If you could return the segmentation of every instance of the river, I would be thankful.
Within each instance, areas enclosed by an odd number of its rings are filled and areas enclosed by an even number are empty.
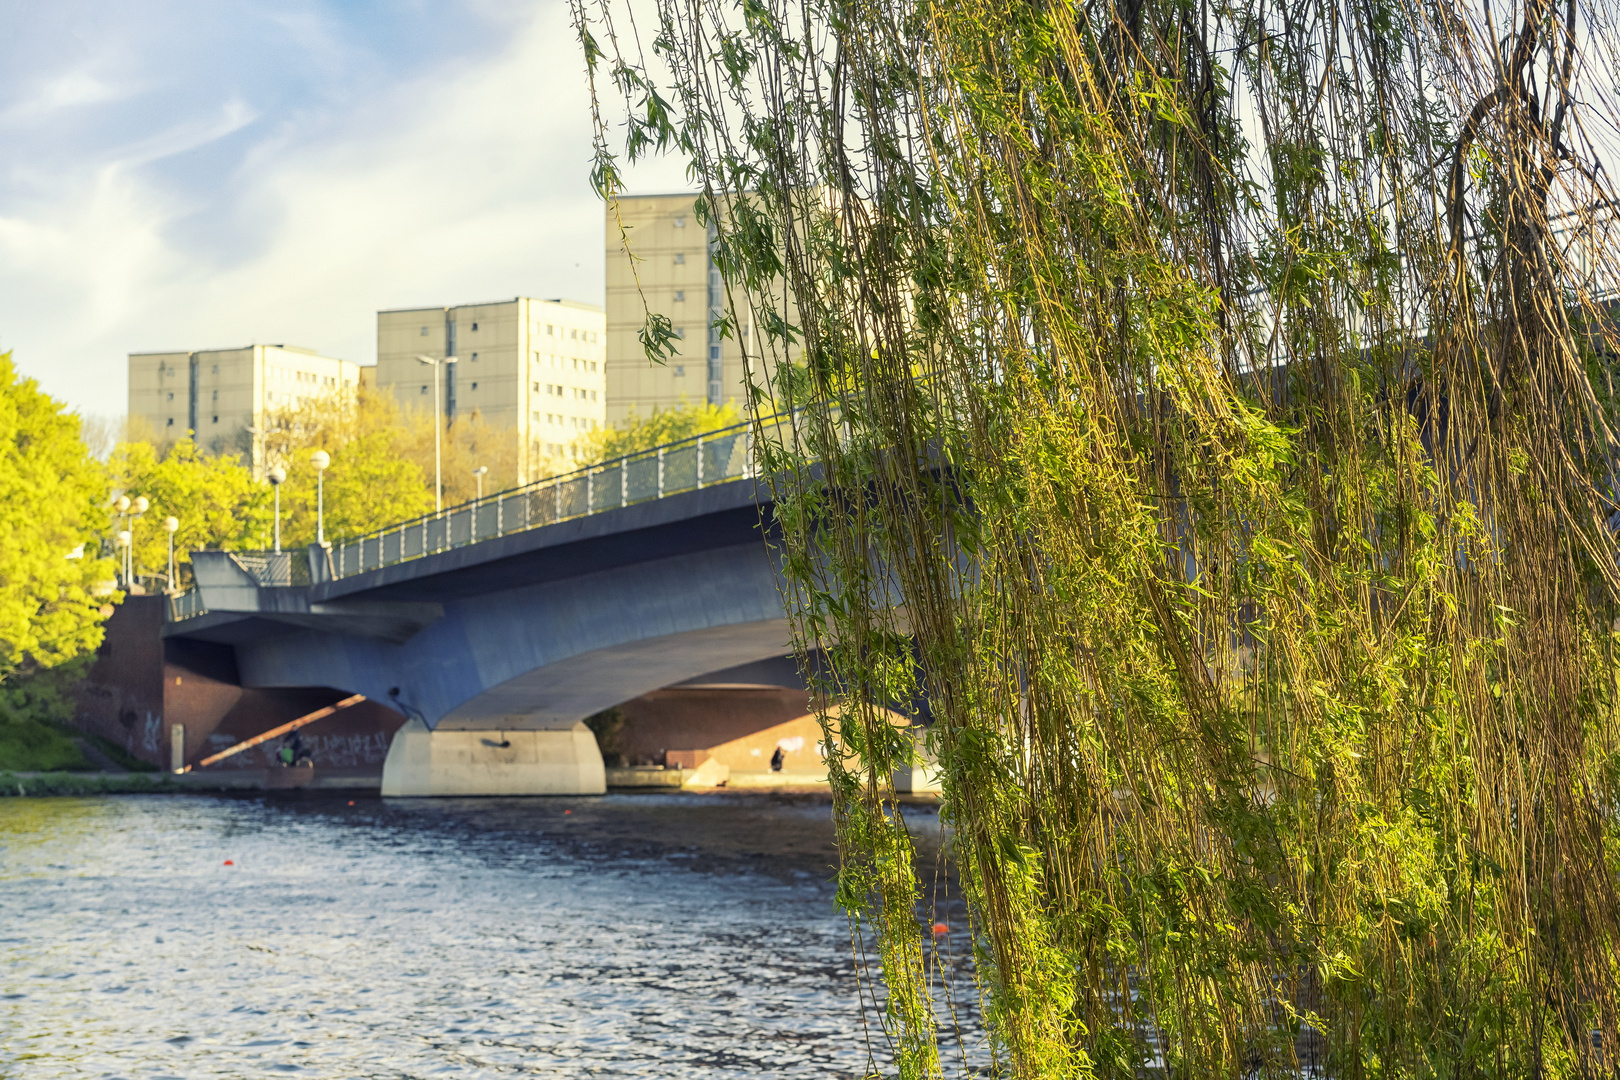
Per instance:
[[[337,793],[290,792],[251,797],[135,796],[88,799],[0,799],[0,1078],[239,1078],[286,1074],[313,1077],[854,1077],[869,1062],[848,921],[832,906],[830,809],[823,799],[740,795],[613,795],[592,799],[391,800]],[[958,908],[942,899],[941,972],[971,1029],[971,981]],[[939,825],[929,808],[907,813],[929,861],[938,850]]]

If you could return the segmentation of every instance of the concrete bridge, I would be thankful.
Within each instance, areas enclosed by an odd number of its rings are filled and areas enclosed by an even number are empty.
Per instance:
[[[335,547],[294,553],[192,553],[196,590],[173,598],[163,636],[231,648],[242,687],[331,687],[391,705],[411,718],[390,746],[384,770],[384,794],[582,793],[604,790],[604,766],[585,717],[658,688],[783,656],[791,650],[776,566],[764,538],[772,522],[768,488],[754,475],[749,433],[741,427],[668,446],[395,526]]]

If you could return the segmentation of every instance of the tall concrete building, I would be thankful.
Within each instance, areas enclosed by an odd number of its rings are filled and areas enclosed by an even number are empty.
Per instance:
[[[488,423],[510,428],[518,446],[519,484],[537,478],[542,464],[568,461],[575,438],[604,424],[607,399],[604,361],[605,331],[602,308],[566,300],[517,297],[510,300],[456,306],[379,311],[375,387],[391,392],[406,409],[433,409],[434,369],[417,358],[456,356],[459,362],[444,366],[439,383],[444,418],[453,425],[456,417],[477,413]]]
[[[741,334],[723,340],[713,323],[725,310],[725,292],[711,256],[715,237],[698,222],[693,212],[695,193],[621,197],[606,210],[607,422],[619,423],[633,410],[641,416],[683,404],[746,405],[743,342],[753,342],[753,327],[745,321]],[[649,363],[639,336],[649,310],[669,316],[678,336],[678,355],[662,366]],[[635,262],[625,255],[620,238],[620,222],[626,228]]]
[[[287,345],[253,345],[232,349],[135,353],[128,355],[128,415],[148,423],[161,443],[171,443],[191,435],[205,453],[239,453],[258,471],[258,444],[249,428],[262,429],[265,412],[334,393],[353,393],[360,380],[360,367],[352,362],[323,356],[313,350]]]

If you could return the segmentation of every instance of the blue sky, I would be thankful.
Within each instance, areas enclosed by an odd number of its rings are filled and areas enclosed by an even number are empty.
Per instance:
[[[589,115],[583,68],[563,0],[381,0],[345,3],[316,0],[0,0],[6,32],[0,42],[0,345],[49,392],[91,415],[125,412],[125,355],[131,351],[225,347],[257,342],[296,343],[368,364],[374,357],[375,310],[533,295],[602,302],[603,208],[588,187]],[[642,189],[680,189],[682,172],[672,164],[641,173]]]

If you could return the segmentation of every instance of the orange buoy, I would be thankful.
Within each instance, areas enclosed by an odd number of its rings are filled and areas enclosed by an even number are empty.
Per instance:
[[[349,800],[347,805],[350,806],[354,806],[355,802],[353,800]]]
[[[567,814],[571,814],[572,812],[571,810],[567,809],[565,809],[564,813]]]
[[[223,865],[228,866],[233,866],[234,864],[233,860],[225,859]]]
[[[932,925],[932,933],[935,935],[942,935],[948,933],[949,929],[947,924],[941,922],[937,922]]]

